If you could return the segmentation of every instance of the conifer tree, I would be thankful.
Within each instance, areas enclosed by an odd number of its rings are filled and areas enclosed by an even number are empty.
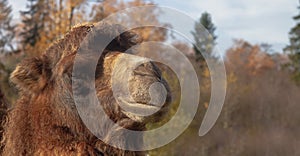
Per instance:
[[[297,81],[300,85],[300,6],[297,8],[299,9],[299,13],[298,15],[293,17],[294,21],[295,19],[296,24],[290,31],[289,36],[290,40],[290,44],[283,50],[286,52],[287,52],[291,61],[289,65],[293,70],[293,73],[292,78]]]
[[[38,42],[41,38],[42,32],[44,31],[45,25],[45,21],[46,17],[48,14],[46,7],[47,6],[45,2],[45,0],[27,0],[27,7],[26,5],[27,10],[26,11],[22,11],[20,12],[22,20],[23,26],[20,35],[22,39],[21,43],[22,43],[23,50],[28,49],[35,47]]]
[[[15,28],[12,24],[12,16],[11,14],[12,10],[10,5],[9,7],[7,0],[0,0],[0,53],[9,52],[13,52],[14,50],[13,40],[15,35]]]
[[[201,62],[205,62],[204,58],[205,57],[201,55],[207,55],[205,56],[213,58],[213,52],[212,54],[213,49],[216,44],[216,41],[217,37],[215,34],[216,27],[215,26],[212,21],[211,15],[209,13],[205,12],[201,15],[201,16],[198,22],[195,23],[194,30],[192,33],[192,34],[194,37],[194,43],[195,41],[194,49],[196,57],[196,60]],[[209,36],[205,35],[206,34],[204,31],[203,27],[209,32]]]

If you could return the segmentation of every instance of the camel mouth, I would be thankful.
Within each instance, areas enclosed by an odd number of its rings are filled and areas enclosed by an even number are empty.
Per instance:
[[[162,77],[162,73],[152,60],[142,57],[122,53],[118,55],[118,57],[115,61],[114,68],[112,74],[112,90],[115,98],[118,104],[121,108],[122,112],[132,119],[137,120],[143,120],[150,116],[154,115],[162,109],[168,101],[169,93],[168,85]]]
[[[118,103],[121,108],[123,111],[124,112],[143,117],[144,116],[149,116],[157,112],[161,109],[161,107],[151,103],[137,102],[130,100],[129,100],[125,98],[118,98]]]

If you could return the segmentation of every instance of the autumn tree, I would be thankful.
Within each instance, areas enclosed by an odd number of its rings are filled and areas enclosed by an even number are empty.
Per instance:
[[[21,34],[23,49],[30,55],[38,55],[44,51],[52,42],[60,38],[73,26],[79,23],[82,23],[88,20],[87,19],[86,6],[88,5],[87,0],[60,0],[56,1],[48,0],[28,0],[27,7],[27,11],[21,11],[21,16],[23,25]]]
[[[65,0],[65,4],[67,7],[65,9],[66,14],[68,18],[68,28],[70,29],[74,24],[87,21],[87,15],[86,8],[84,8],[88,5],[88,1],[86,0]],[[60,0],[60,3],[63,3],[61,1],[63,0]],[[60,5],[61,8],[61,4]]]
[[[11,22],[12,20],[12,14],[11,16],[12,9],[10,5],[9,7],[7,0],[0,0],[0,53],[9,52],[10,52],[14,51],[13,40],[15,33],[14,27]]]
[[[12,24],[12,17],[11,12],[12,10],[10,5],[9,7],[7,0],[0,0],[0,50],[1,56],[5,56],[12,55],[17,51],[16,48],[16,44],[18,44],[14,42],[16,30],[15,32],[15,25]],[[13,93],[15,95],[14,89],[10,87],[9,79],[9,75],[11,71],[12,66],[10,66],[6,63],[11,61],[7,58],[0,58],[0,90],[4,91],[6,91],[2,93],[6,95],[0,95],[0,105],[1,103],[1,97],[5,96],[9,101],[14,98]],[[0,107],[0,116],[2,116],[3,109],[2,111],[1,106],[1,104]]]
[[[207,58],[213,58],[214,54],[213,53],[213,48],[215,47],[216,43],[217,35],[216,37],[215,32],[216,28],[212,21],[212,18],[210,14],[206,12],[204,12],[201,16],[198,22],[195,23],[194,30],[195,31],[191,32],[194,37],[194,49],[197,61],[204,62],[205,62],[203,54]],[[204,31],[208,31],[209,35],[207,37],[207,32]]]
[[[255,45],[243,40],[236,40],[231,48],[227,51],[225,61],[227,77],[227,85],[226,98],[220,115],[214,127],[209,133],[202,137],[197,138],[202,119],[201,114],[206,111],[207,106],[203,107],[203,94],[209,95],[210,91],[205,89],[201,90],[201,95],[199,109],[191,125],[177,138],[169,144],[155,150],[154,155],[160,154],[165,155],[199,155],[203,156],[218,155],[228,155],[232,156],[247,155],[279,155],[297,155],[299,144],[299,133],[300,127],[294,125],[299,125],[299,111],[300,105],[298,104],[300,99],[299,94],[300,88],[288,79],[288,75],[286,70],[280,70],[277,65],[287,60],[284,54],[269,54],[264,52],[265,49],[259,45]]]
[[[31,53],[38,53],[36,52],[43,48],[41,47],[37,47],[39,46],[38,44],[45,33],[45,30],[47,25],[46,21],[49,16],[49,11],[48,7],[47,0],[27,0],[27,10],[23,11],[20,12],[23,26],[22,27],[22,31],[20,35],[22,39],[21,43],[22,43],[23,50],[27,51],[31,51]]]
[[[22,30],[20,34],[22,41],[23,50],[30,55],[38,55],[44,51],[52,42],[58,39],[69,30],[74,25],[86,22],[97,22],[111,14],[123,9],[135,6],[155,5],[153,3],[137,0],[126,2],[117,0],[105,1],[100,0],[92,4],[94,4],[90,14],[88,14],[89,10],[90,1],[86,0],[59,0],[55,1],[49,0],[27,0],[27,10],[21,12],[22,24]],[[143,23],[150,20],[153,23],[159,23],[158,17],[159,13],[155,7],[153,10],[147,11],[137,14],[133,13],[124,18],[119,18],[121,24],[128,27],[132,26],[136,22]],[[148,27],[134,29],[147,41],[161,41],[166,40],[167,30],[163,28]]]
[[[235,40],[234,46],[227,51],[226,54],[226,63],[227,67],[229,67],[233,70],[238,71],[242,75],[248,76],[252,76],[260,73],[267,69],[271,69],[275,67],[275,63],[272,58],[269,54],[263,51],[260,45],[253,45],[246,41],[242,40]],[[241,69],[240,71],[238,70]]]
[[[92,10],[93,10],[91,14],[93,23],[94,22],[98,22],[104,19],[108,16],[121,10],[127,9],[132,7],[147,6],[155,6],[156,4],[152,2],[146,2],[142,0],[125,1],[121,0],[106,0],[101,3],[94,5]],[[158,18],[161,12],[160,12],[159,8],[151,7],[153,8],[148,8],[143,10],[139,10],[139,13],[127,11],[128,14],[119,18],[114,19],[118,21],[111,21],[113,22],[117,22],[125,26],[126,27],[131,27],[134,25],[138,25],[151,22],[152,24],[157,25],[162,25],[165,27],[171,27],[167,24],[161,24]],[[152,27],[144,27],[142,28],[136,28],[135,31],[142,37],[144,41],[164,41],[167,39],[167,35],[168,31],[164,28]]]

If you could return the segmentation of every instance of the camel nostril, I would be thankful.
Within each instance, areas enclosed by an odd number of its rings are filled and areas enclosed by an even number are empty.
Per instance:
[[[152,105],[159,107],[162,107],[166,101],[167,97],[167,90],[164,85],[160,82],[156,82],[152,84],[149,88],[149,92],[151,100],[149,103]]]
[[[160,69],[156,65],[156,64],[149,59],[141,57],[124,54],[120,54],[118,58],[115,63],[112,75],[112,89],[118,103],[122,110],[126,115],[135,120],[153,115],[164,108],[165,104],[169,99],[169,92],[167,84],[164,83]]]
[[[135,75],[148,76],[156,77],[160,77],[160,72],[159,74],[157,67],[152,63],[154,62],[148,61],[150,62],[146,62],[142,64],[135,68],[133,72],[134,72]]]

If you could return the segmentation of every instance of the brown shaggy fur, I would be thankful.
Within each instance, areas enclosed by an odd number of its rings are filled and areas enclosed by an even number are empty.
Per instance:
[[[5,121],[5,119],[7,112],[8,106],[7,101],[4,96],[4,95],[0,89],[0,123],[2,123],[0,127],[0,139],[2,140],[3,128],[2,124],[3,125],[2,121],[3,122]],[[3,147],[1,144],[0,149],[2,152]]]
[[[74,28],[62,39],[55,43],[40,57],[27,59],[21,62],[11,76],[11,80],[20,91],[20,98],[14,108],[8,114],[8,120],[5,125],[4,138],[2,141],[4,148],[2,155],[8,156],[17,155],[120,155],[143,155],[143,152],[126,151],[107,145],[97,138],[85,127],[78,114],[74,103],[71,86],[71,76],[74,58],[79,48],[80,44],[90,31],[94,31],[96,35],[90,37],[97,37],[97,35],[103,35],[110,36],[121,31],[122,27],[103,24],[96,28],[92,25],[82,25]],[[139,38],[132,32],[127,31],[116,38],[108,45],[98,63],[96,74],[96,88],[98,97],[104,110],[113,121],[126,128],[137,130],[145,130],[146,121],[140,122],[134,121],[121,112],[120,109],[112,95],[112,91],[110,81],[112,66],[118,55],[139,42]],[[113,129],[112,125],[108,125],[104,131],[110,132],[105,138],[106,141],[117,139],[122,140],[118,144],[128,144],[124,139],[126,134],[118,133],[117,129]],[[127,146],[141,146],[143,140],[142,136]],[[164,106],[162,110],[156,113],[157,119],[166,111]],[[106,121],[100,119],[99,123],[106,124]],[[83,67],[88,60],[83,59]],[[79,77],[84,77],[84,75],[75,75]]]

